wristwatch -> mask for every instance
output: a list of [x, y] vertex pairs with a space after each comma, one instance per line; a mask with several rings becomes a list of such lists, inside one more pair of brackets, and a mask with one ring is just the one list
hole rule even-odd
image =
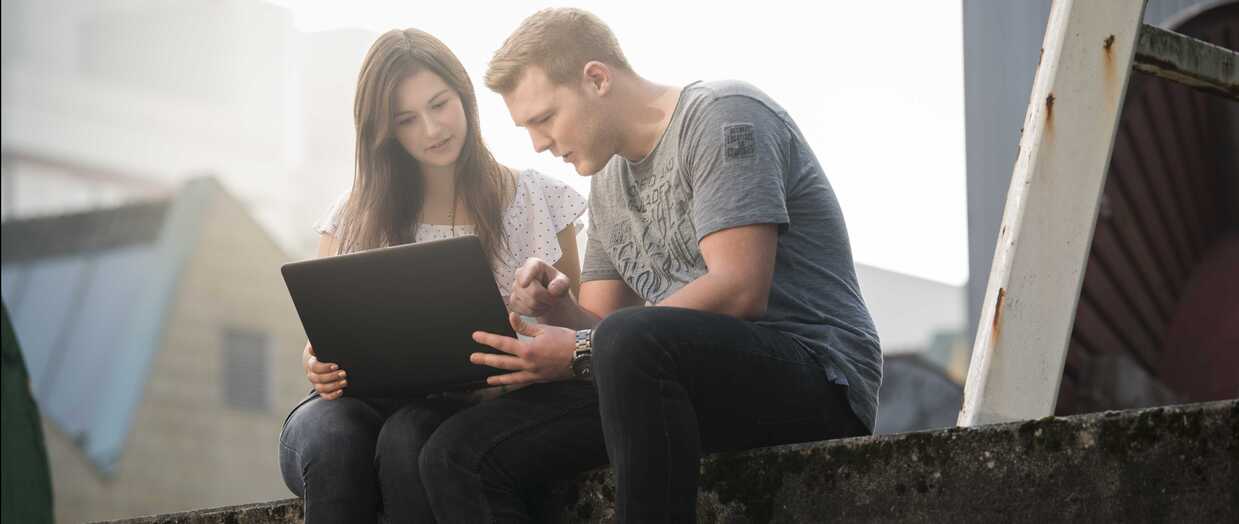
[[576, 330], [575, 343], [575, 348], [571, 363], [571, 367], [574, 377], [584, 379], [591, 378], [592, 340], [592, 329]]

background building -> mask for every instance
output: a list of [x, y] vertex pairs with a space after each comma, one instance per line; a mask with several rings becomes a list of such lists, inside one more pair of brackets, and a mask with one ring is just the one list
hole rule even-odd
[[964, 288], [857, 263], [857, 275], [862, 293], [881, 338], [883, 353], [883, 380], [879, 393], [878, 433], [894, 433], [953, 426], [962, 403], [962, 383], [967, 371], [968, 348], [965, 342], [965, 297]]
[[138, 202], [103, 210], [3, 222], [3, 296], [25, 355], [34, 394], [44, 418], [57, 521], [68, 522], [114, 518], [286, 497], [277, 462], [278, 436], [285, 414], [309, 390], [299, 363], [304, 336], [278, 272], [289, 257], [230, 194], [210, 177], [188, 182], [173, 198]]
[[[1116, 137], [1082, 289], [1058, 402], [1059, 414], [1239, 397], [1239, 287], [1239, 104], [1133, 71]], [[1049, 1], [963, 1], [969, 232], [968, 336], [974, 335], [995, 244], [1050, 5]], [[1229, 1], [1150, 0], [1145, 11], [1145, 23], [1163, 26], [1233, 50], [1239, 48], [1239, 2]]]

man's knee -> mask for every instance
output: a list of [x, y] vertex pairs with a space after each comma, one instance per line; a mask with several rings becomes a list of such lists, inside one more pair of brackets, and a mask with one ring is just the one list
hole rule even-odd
[[592, 357], [594, 373], [620, 373], [668, 358], [667, 348], [674, 345], [677, 332], [674, 328], [674, 311], [667, 308], [647, 307], [637, 307], [618, 311], [603, 319], [593, 332], [593, 353]]
[[504, 446], [495, 444], [492, 438], [488, 438], [479, 424], [469, 422], [468, 417], [453, 417], [446, 420], [423, 445], [418, 458], [418, 467], [423, 479], [453, 479], [449, 482], [425, 482], [427, 491], [433, 491], [436, 483], [446, 489], [457, 489], [461, 485], [486, 486], [506, 483], [509, 479], [502, 467], [495, 466], [504, 462]]
[[[473, 454], [470, 445], [471, 440], [461, 432], [468, 430], [458, 417], [452, 417], [439, 426], [424, 442], [418, 454], [417, 464], [423, 478], [450, 478], [472, 470]], [[425, 487], [429, 490], [433, 488], [434, 482], [427, 482]]]

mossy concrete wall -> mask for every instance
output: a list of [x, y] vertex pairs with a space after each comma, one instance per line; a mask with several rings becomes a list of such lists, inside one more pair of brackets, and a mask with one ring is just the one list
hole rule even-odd
[[[715, 455], [702, 460], [698, 506], [699, 520], [707, 522], [847, 522], [870, 521], [929, 522], [1163, 521], [1190, 522], [1236, 522], [1239, 492], [1239, 401], [1229, 401], [1121, 412], [1110, 412], [996, 425], [833, 441]], [[596, 470], [556, 490], [548, 507], [562, 508], [551, 516], [556, 522], [606, 522], [613, 518], [614, 481], [610, 470]]]
[[[841, 440], [714, 455], [703, 459], [698, 507], [701, 522], [969, 522], [1101, 521], [1106, 522], [1237, 522], [1239, 514], [1239, 399], [1209, 403], [1043, 419], [1025, 422]], [[612, 522], [615, 486], [611, 470], [600, 468], [555, 488], [545, 506], [554, 510], [543, 519], [556, 522]], [[300, 522], [301, 504], [295, 499], [275, 502], [136, 519], [134, 523]]]

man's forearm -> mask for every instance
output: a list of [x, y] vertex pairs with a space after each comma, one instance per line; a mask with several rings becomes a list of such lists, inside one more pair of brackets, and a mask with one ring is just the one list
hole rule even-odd
[[757, 294], [754, 286], [736, 285], [736, 279], [708, 273], [691, 282], [656, 305], [660, 306], [677, 307], [717, 313], [728, 315], [744, 320], [754, 320], [764, 316], [768, 300], [768, 291], [765, 297]]
[[539, 318], [540, 323], [578, 330], [594, 328], [600, 321], [600, 317], [580, 306], [575, 299], [568, 297], [544, 316]]
[[[660, 306], [677, 307], [719, 313], [745, 320], [755, 320], [764, 316], [768, 301], [768, 287], [762, 295], [759, 286], [736, 285], [744, 279], [707, 273], [680, 289], [664, 300], [656, 305]], [[574, 299], [564, 299], [560, 304], [539, 319], [540, 323], [574, 329], [590, 329], [598, 324], [602, 317], [583, 307]]]

